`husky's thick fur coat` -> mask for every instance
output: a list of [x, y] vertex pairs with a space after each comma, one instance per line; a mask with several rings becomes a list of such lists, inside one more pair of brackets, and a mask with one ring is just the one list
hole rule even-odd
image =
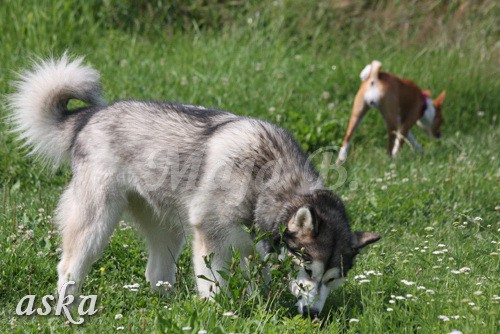
[[[350, 268], [359, 249], [379, 239], [379, 234], [366, 232], [351, 232], [343, 204], [339, 198], [324, 188], [320, 179], [299, 146], [285, 130], [267, 122], [192, 105], [150, 102], [126, 101], [105, 105], [102, 99], [98, 72], [82, 63], [82, 58], [71, 60], [65, 55], [57, 60], [42, 61], [31, 71], [25, 71], [16, 85], [17, 90], [10, 98], [12, 121], [20, 135], [35, 153], [57, 165], [69, 157], [74, 175], [59, 202], [56, 219], [62, 234], [62, 258], [58, 266], [58, 288], [70, 280], [77, 283], [68, 294], [78, 294], [89, 267], [96, 261], [107, 244], [123, 212], [128, 209], [144, 234], [149, 248], [146, 277], [154, 289], [158, 280], [174, 283], [177, 258], [185, 241], [187, 231], [194, 233], [194, 273], [225, 283], [217, 272], [226, 268], [231, 256], [230, 245], [238, 249], [244, 257], [254, 250], [251, 235], [243, 230], [242, 226], [251, 226], [274, 236], [262, 244], [262, 252], [273, 252], [276, 242], [294, 253], [299, 252], [308, 264], [299, 269], [299, 277], [291, 283], [291, 290], [299, 297], [298, 308], [300, 313], [316, 314], [321, 311], [330, 289], [340, 283]], [[196, 278], [200, 296], [211, 298], [219, 289], [211, 281]], [[85, 101], [89, 106], [69, 111], [67, 105], [70, 99]], [[212, 271], [206, 267], [204, 256], [214, 253]]]

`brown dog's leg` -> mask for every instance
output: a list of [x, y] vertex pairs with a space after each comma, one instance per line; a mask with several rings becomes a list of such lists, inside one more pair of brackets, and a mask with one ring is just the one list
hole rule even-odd
[[399, 152], [401, 148], [404, 143], [407, 137], [410, 142], [416, 151], [421, 151], [421, 147], [416, 141], [412, 134], [410, 133], [410, 129], [417, 121], [419, 117], [419, 111], [422, 107], [419, 107], [406, 114], [406, 116], [399, 128], [396, 139], [395, 138], [394, 146], [390, 153], [392, 157], [395, 157]]
[[390, 156], [394, 156], [392, 154], [393, 152], [397, 136], [397, 133], [398, 131], [396, 127], [388, 127], [387, 130], [388, 135], [387, 152]]
[[348, 129], [344, 138], [342, 146], [339, 152], [339, 155], [336, 163], [339, 164], [343, 163], [346, 160], [349, 143], [353, 135], [361, 121], [365, 115], [369, 108], [364, 101], [363, 95], [360, 90], [356, 96], [353, 107], [353, 110], [349, 122]]

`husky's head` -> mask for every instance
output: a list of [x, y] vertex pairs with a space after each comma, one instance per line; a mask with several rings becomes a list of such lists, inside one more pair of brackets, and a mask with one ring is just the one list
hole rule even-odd
[[299, 298], [297, 305], [299, 314], [316, 316], [322, 309], [331, 289], [338, 287], [346, 277], [348, 271], [353, 265], [355, 257], [363, 247], [380, 239], [380, 235], [376, 233], [364, 232], [351, 232], [344, 207], [340, 199], [329, 191], [319, 190], [310, 195], [300, 196], [294, 204], [295, 209], [288, 221], [283, 239], [288, 249], [295, 257], [298, 268], [298, 275], [290, 284], [291, 292]]

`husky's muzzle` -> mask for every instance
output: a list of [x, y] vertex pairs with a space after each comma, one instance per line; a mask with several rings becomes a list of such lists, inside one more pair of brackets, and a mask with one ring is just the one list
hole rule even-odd
[[308, 274], [304, 268], [301, 268], [296, 279], [292, 280], [290, 284], [290, 289], [293, 295], [297, 297], [298, 301], [296, 304], [299, 313], [305, 316], [316, 317], [322, 310], [331, 290], [337, 288], [344, 280], [344, 278], [338, 278], [326, 284], [322, 280]]

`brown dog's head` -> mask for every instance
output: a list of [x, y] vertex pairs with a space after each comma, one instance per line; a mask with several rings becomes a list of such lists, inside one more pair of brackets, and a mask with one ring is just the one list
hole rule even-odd
[[435, 116], [430, 130], [430, 134], [435, 138], [440, 138], [441, 136], [441, 127], [444, 121], [442, 108], [446, 96], [446, 92], [442, 91], [439, 96], [435, 98], [432, 102], [433, 105], [435, 109]]
[[441, 127], [444, 121], [443, 114], [443, 104], [446, 96], [446, 92], [444, 91], [437, 97], [433, 101], [431, 98], [431, 91], [425, 90], [421, 92], [426, 102], [424, 111], [422, 116], [417, 123], [419, 127], [420, 127], [430, 136], [437, 139], [441, 138]]

